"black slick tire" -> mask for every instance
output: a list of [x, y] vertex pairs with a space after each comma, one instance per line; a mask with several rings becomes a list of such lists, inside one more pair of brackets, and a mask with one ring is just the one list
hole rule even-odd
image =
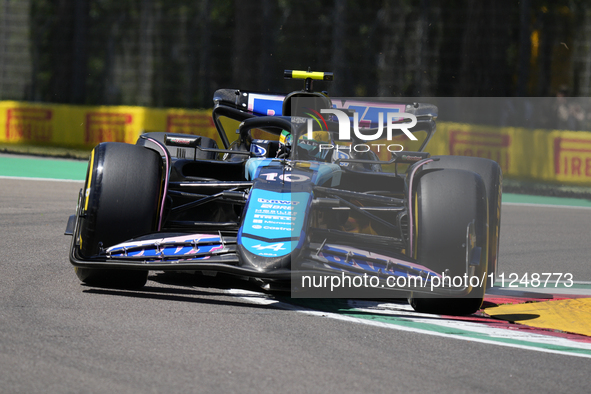
[[[424, 169], [448, 168], [472, 171], [480, 175], [485, 184], [488, 203], [489, 237], [488, 266], [489, 273], [497, 274], [501, 216], [502, 186], [502, 171], [498, 163], [492, 160], [484, 158], [463, 156], [435, 156], [440, 160], [425, 164]], [[492, 287], [492, 281], [486, 285]]]
[[[470, 276], [477, 276], [486, 282], [488, 237], [487, 224], [487, 200], [485, 186], [481, 176], [474, 172], [454, 169], [421, 170], [414, 196], [413, 210], [415, 242], [413, 254], [421, 264], [440, 274], [444, 273], [449, 277], [464, 276], [467, 272], [466, 251], [468, 226], [472, 222], [476, 238], [475, 246], [481, 248], [480, 263], [471, 269]], [[455, 297], [432, 294], [413, 293], [409, 299], [411, 306], [418, 312], [453, 315], [465, 315], [475, 313], [481, 306], [484, 298], [485, 284], [480, 286], [473, 287], [467, 295], [460, 297]]]
[[[162, 160], [159, 154], [152, 150], [139, 146], [120, 143], [109, 142], [100, 144], [93, 150], [87, 173], [86, 186], [86, 195], [83, 200], [85, 216], [80, 221], [80, 253], [83, 258], [88, 258], [98, 253], [101, 247], [105, 248], [138, 236], [154, 231], [157, 226], [159, 204], [162, 181]], [[94, 269], [76, 267], [76, 274], [81, 281], [90, 285], [109, 287], [137, 288], [144, 286], [147, 280], [148, 271], [142, 270]]]

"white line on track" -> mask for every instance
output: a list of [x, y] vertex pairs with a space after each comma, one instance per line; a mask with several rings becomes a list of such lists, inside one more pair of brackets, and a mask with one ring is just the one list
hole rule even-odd
[[550, 287], [537, 287], [520, 285], [501, 287], [499, 282], [497, 281], [492, 289], [487, 290], [487, 294], [491, 295], [504, 296], [535, 298], [537, 296], [544, 295], [550, 298], [553, 295], [566, 295], [587, 296], [591, 296], [591, 281], [574, 281], [570, 287], [565, 286], [566, 282], [562, 281], [557, 283], [561, 286]]
[[7, 176], [0, 176], [0, 179], [19, 180], [43, 181], [64, 182], [77, 182], [82, 183], [85, 181], [83, 180], [61, 179], [53, 178], [49, 178], [29, 177]]
[[[369, 313], [376, 317], [390, 318], [388, 322], [354, 317], [331, 312], [319, 311], [279, 301], [265, 294], [245, 290], [229, 289], [227, 292], [242, 299], [255, 304], [273, 305], [279, 308], [322, 317], [383, 328], [475, 342], [563, 355], [591, 358], [591, 343], [579, 342], [566, 338], [514, 330], [491, 327], [485, 324], [446, 319], [442, 316], [417, 313], [408, 305], [379, 303], [374, 301], [349, 301], [351, 307], [360, 313]], [[434, 321], [434, 317], [440, 320]]]
[[559, 205], [549, 204], [527, 203], [519, 203], [507, 202], [503, 202], [502, 205], [513, 206], [533, 207], [548, 208], [557, 208], [578, 209], [587, 209], [587, 210], [591, 209], [591, 207], [582, 206], [570, 205]]

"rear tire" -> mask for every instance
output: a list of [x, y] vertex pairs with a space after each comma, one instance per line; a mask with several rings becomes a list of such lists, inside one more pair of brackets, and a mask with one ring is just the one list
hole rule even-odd
[[[480, 263], [470, 275], [485, 279], [486, 284], [488, 235], [487, 228], [487, 200], [484, 182], [477, 173], [453, 169], [437, 169], [435, 170], [423, 170], [418, 179], [416, 194], [414, 216], [416, 245], [413, 254], [421, 264], [441, 274], [453, 277], [466, 274], [466, 238], [468, 225], [473, 221], [476, 237], [476, 246], [482, 249]], [[431, 294], [413, 294], [408, 301], [417, 312], [454, 315], [465, 315], [474, 313], [481, 307], [484, 297], [485, 285], [472, 288], [469, 294], [462, 297], [448, 297]]]
[[[138, 146], [120, 143], [107, 142], [99, 144], [93, 151], [87, 174], [84, 206], [85, 216], [81, 219], [80, 230], [80, 253], [82, 257], [88, 258], [99, 253], [99, 250], [153, 231], [157, 228], [157, 224], [162, 180], [162, 160], [160, 155], [153, 150]], [[76, 267], [76, 273], [79, 279], [86, 284], [110, 287], [138, 288], [144, 286], [147, 280], [148, 270], [93, 269]]]

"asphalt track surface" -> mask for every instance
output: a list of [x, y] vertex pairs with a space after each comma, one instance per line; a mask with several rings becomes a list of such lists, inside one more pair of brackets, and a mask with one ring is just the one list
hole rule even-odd
[[[70, 238], [63, 235], [67, 217], [74, 212], [77, 195], [82, 183], [28, 180], [0, 179], [0, 393], [75, 393], [304, 392], [404, 392], [471, 393], [480, 392], [588, 393], [591, 359], [521, 349], [358, 324], [298, 312], [296, 307], [287, 310], [270, 305], [255, 304], [226, 290], [245, 286], [241, 281], [229, 282], [187, 275], [152, 273], [146, 287], [140, 291], [111, 290], [85, 286], [79, 283], [67, 258]], [[589, 233], [591, 210], [514, 206], [508, 205], [502, 211], [501, 270], [506, 273], [571, 272], [577, 281], [591, 281]]]

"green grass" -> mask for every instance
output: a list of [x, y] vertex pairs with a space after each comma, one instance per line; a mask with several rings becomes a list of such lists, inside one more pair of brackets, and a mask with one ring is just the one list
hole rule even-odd
[[30, 155], [46, 157], [66, 158], [71, 159], [88, 160], [90, 155], [91, 149], [79, 149], [50, 146], [44, 146], [20, 144], [0, 144], [0, 153], [18, 154], [25, 155]]

